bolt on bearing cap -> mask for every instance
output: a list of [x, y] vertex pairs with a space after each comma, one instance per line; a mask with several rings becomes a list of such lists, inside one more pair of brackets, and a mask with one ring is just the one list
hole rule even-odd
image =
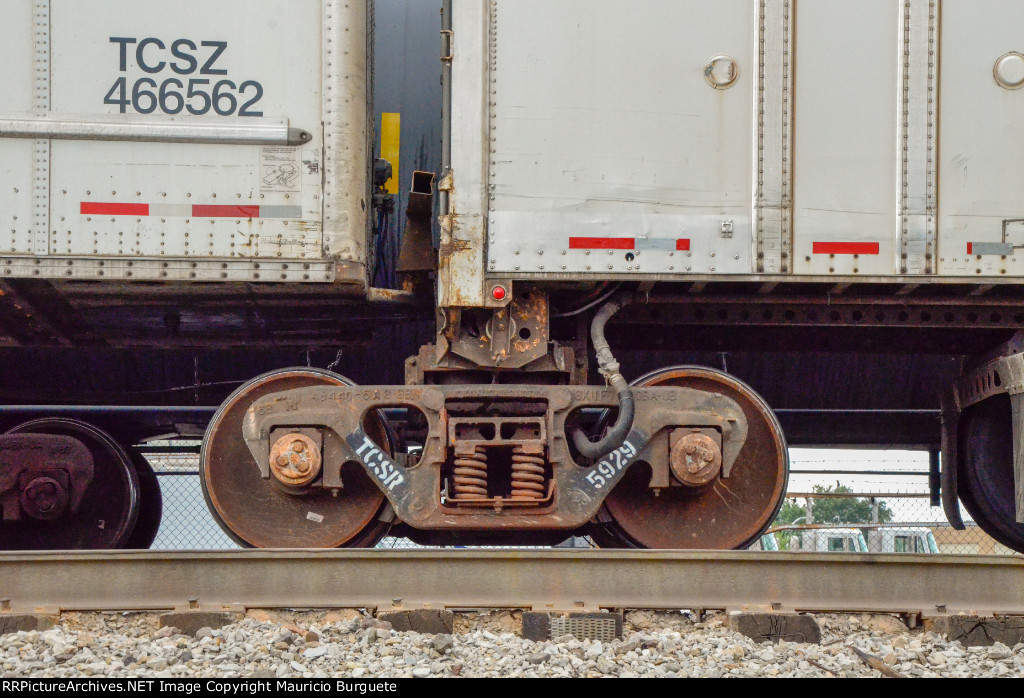
[[298, 487], [310, 484], [320, 473], [322, 460], [319, 448], [312, 439], [302, 434], [292, 433], [279, 438], [273, 445], [270, 452], [270, 469], [275, 478], [285, 485]]
[[716, 478], [722, 469], [722, 452], [717, 443], [707, 435], [698, 433], [692, 433], [684, 436], [674, 443], [671, 449], [670, 460], [672, 473], [684, 485], [695, 487], [703, 486]]
[[21, 492], [19, 500], [23, 511], [31, 517], [38, 520], [55, 520], [65, 513], [69, 500], [69, 494], [64, 486], [55, 479], [46, 476], [34, 478]]

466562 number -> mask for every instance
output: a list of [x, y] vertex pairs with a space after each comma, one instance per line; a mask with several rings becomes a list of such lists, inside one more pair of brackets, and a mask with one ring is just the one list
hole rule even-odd
[[158, 110], [164, 114], [175, 115], [185, 111], [193, 115], [204, 115], [212, 111], [221, 116], [260, 117], [264, 113], [253, 108], [263, 98], [264, 87], [257, 81], [249, 80], [237, 85], [231, 80], [218, 80], [210, 90], [211, 79], [189, 79], [187, 85], [177, 78], [167, 78], [161, 84], [150, 78], [140, 78], [129, 88], [127, 77], [119, 77], [104, 98], [104, 104], [118, 106], [121, 114], [127, 113], [129, 109], [141, 114], [151, 114]]

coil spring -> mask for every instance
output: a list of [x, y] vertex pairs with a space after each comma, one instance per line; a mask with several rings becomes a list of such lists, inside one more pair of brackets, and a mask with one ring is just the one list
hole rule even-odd
[[473, 454], [456, 457], [454, 461], [453, 494], [453, 500], [475, 500], [487, 498], [488, 493], [487, 484], [487, 453], [482, 447], [477, 446]]
[[546, 460], [543, 456], [524, 453], [522, 446], [517, 446], [513, 449], [512, 462], [512, 485], [511, 498], [516, 499], [543, 499], [546, 493], [545, 464]]

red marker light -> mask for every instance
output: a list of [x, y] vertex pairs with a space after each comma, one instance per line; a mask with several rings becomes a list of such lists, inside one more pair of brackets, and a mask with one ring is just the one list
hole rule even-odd
[[501, 301], [505, 299], [507, 295], [507, 292], [505, 288], [501, 286], [495, 286], [492, 290], [492, 297], [497, 301]]

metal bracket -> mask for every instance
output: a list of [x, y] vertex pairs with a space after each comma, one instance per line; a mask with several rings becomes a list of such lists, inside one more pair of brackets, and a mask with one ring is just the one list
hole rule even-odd
[[953, 529], [962, 530], [967, 529], [960, 514], [958, 491], [958, 473], [957, 469], [958, 455], [957, 435], [959, 418], [959, 412], [956, 406], [955, 391], [951, 390], [942, 396], [941, 424], [940, 467], [940, 493], [943, 510]]
[[442, 53], [440, 60], [445, 63], [450, 63], [454, 57], [453, 51], [454, 43], [454, 31], [449, 29], [442, 29], [440, 33], [442, 40]]
[[507, 308], [500, 308], [494, 311], [490, 326], [490, 338], [491, 358], [495, 365], [501, 366], [510, 355], [510, 338], [512, 330], [512, 323]]
[[985, 363], [961, 376], [957, 385], [957, 396], [960, 411], [996, 395], [1007, 393], [1011, 396], [1024, 393], [1024, 353], [1007, 356], [1001, 356]]
[[1024, 333], [1018, 333], [1015, 337], [998, 349], [994, 357], [962, 375], [956, 385], [956, 394], [959, 411], [997, 395], [1006, 394], [1010, 395], [1012, 432], [1016, 513], [1016, 523], [1024, 523], [1024, 349], [1021, 345], [1024, 338]]
[[186, 120], [167, 117], [155, 120], [109, 115], [100, 118], [84, 115], [56, 114], [40, 114], [35, 117], [20, 115], [0, 114], [0, 137], [14, 138], [116, 141], [257, 145], [299, 146], [312, 141], [312, 135], [304, 130], [290, 127], [288, 119], [253, 118], [237, 119], [219, 119], [215, 121], [197, 121], [190, 117]]

